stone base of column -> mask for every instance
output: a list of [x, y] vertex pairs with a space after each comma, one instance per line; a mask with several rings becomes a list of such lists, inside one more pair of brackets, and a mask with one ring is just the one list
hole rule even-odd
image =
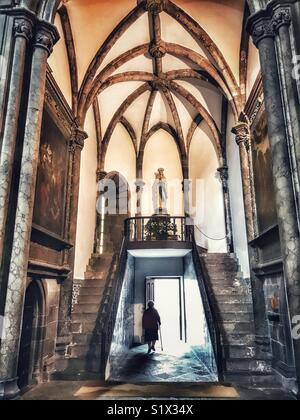
[[18, 379], [19, 378], [14, 378], [16, 379], [12, 379], [3, 381], [0, 380], [0, 401], [7, 400], [16, 400], [20, 399], [20, 390], [17, 383]]

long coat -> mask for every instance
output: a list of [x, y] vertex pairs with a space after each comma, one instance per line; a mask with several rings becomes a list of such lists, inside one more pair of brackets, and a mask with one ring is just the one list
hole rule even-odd
[[159, 314], [157, 310], [153, 308], [154, 309], [150, 308], [144, 312], [143, 319], [143, 329], [146, 330], [158, 330], [160, 325], [161, 325], [161, 319]]

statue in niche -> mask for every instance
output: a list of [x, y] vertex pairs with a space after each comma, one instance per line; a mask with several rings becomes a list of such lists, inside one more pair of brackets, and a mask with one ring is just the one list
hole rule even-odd
[[155, 175], [155, 183], [154, 181], [152, 192], [153, 190], [153, 202], [154, 214], [157, 215], [168, 215], [167, 207], [168, 193], [168, 189], [167, 180], [164, 174], [164, 169], [162, 168], [161, 167]]

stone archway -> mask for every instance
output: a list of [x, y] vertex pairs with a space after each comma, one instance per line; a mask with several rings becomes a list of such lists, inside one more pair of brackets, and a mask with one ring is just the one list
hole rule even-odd
[[37, 281], [32, 281], [29, 285], [26, 291], [23, 318], [23, 322], [19, 355], [18, 370], [18, 385], [21, 390], [34, 383], [38, 382], [40, 378], [42, 367], [42, 357], [43, 329], [44, 307], [44, 299], [42, 287], [38, 283]]

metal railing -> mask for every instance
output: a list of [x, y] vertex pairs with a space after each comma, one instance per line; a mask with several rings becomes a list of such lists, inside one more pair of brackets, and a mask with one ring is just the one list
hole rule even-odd
[[165, 241], [170, 241], [191, 242], [192, 239], [190, 226], [186, 225], [186, 217], [170, 217], [172, 216], [164, 216], [140, 217], [129, 218], [125, 222], [125, 236], [128, 242]]

